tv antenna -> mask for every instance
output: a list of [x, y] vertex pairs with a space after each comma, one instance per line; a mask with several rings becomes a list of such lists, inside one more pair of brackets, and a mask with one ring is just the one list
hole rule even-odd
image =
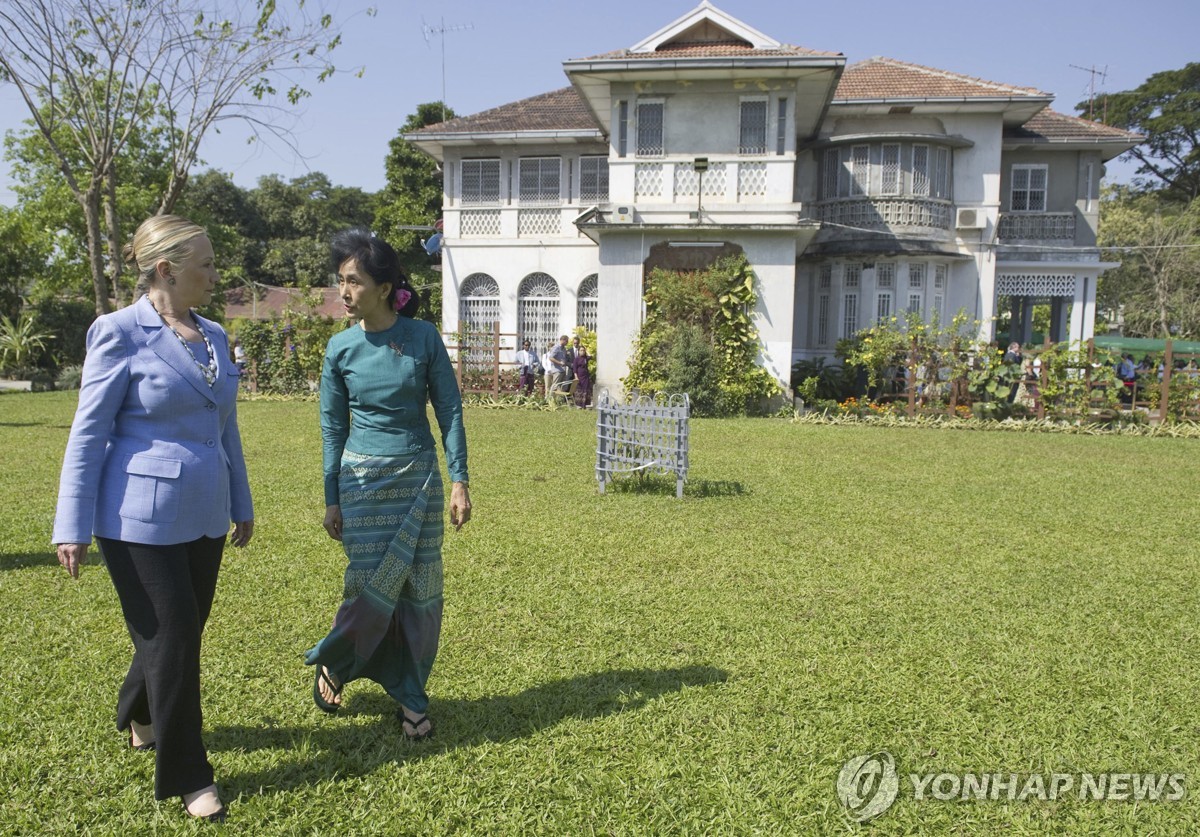
[[[1090, 74], [1089, 91], [1089, 107], [1088, 116], [1089, 120], [1094, 120], [1094, 104], [1096, 80], [1098, 75], [1102, 86], [1105, 82], [1107, 74], [1107, 64], [1102, 70], [1098, 70], [1094, 65], [1087, 67], [1071, 64], [1070, 67], [1086, 72]], [[1106, 110], [1106, 99], [1105, 101], [1105, 112]]]
[[446, 33], [470, 30], [474, 28], [472, 23], [458, 24], [447, 26], [443, 17], [437, 25], [426, 23], [422, 17], [422, 32], [427, 45], [428, 46], [432, 37], [437, 37], [441, 38], [441, 56], [442, 90], [441, 102], [442, 108], [442, 121], [446, 122], [446, 79], [445, 56], [445, 39]]

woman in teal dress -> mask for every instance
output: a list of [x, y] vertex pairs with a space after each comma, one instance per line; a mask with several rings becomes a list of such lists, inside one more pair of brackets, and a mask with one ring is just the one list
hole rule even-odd
[[452, 486], [448, 513], [457, 531], [470, 519], [466, 446], [461, 397], [445, 345], [433, 324], [412, 318], [420, 303], [390, 246], [361, 228], [337, 234], [332, 243], [332, 261], [346, 314], [358, 323], [335, 335], [327, 344], [320, 388], [326, 532], [342, 544], [349, 563], [345, 572], [343, 598], [329, 634], [306, 653], [306, 663], [315, 666], [313, 698], [322, 711], [337, 712], [345, 684], [364, 677], [379, 683], [398, 703], [404, 736], [414, 741], [432, 736], [426, 685], [437, 651], [442, 618], [443, 485], [426, 408], [430, 402], [440, 429]]

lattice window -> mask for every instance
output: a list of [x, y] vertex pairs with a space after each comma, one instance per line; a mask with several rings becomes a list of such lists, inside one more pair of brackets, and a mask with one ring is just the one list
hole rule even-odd
[[928, 196], [930, 192], [929, 167], [929, 147], [925, 145], [914, 145], [912, 149], [911, 182], [911, 191], [914, 196]]
[[786, 97], [778, 99], [778, 108], [776, 130], [776, 155], [785, 155], [786, 147], [788, 120], [788, 101]]
[[636, 139], [636, 155], [642, 157], [653, 157], [662, 156], [665, 152], [664, 133], [664, 103], [660, 101], [638, 101], [637, 106]]
[[945, 290], [948, 273], [947, 265], [939, 264], [935, 265], [934, 282], [934, 290]]
[[870, 172], [869, 155], [870, 147], [865, 144], [851, 147], [851, 158], [850, 162], [852, 174], [850, 196], [861, 196], [869, 193], [870, 179]]
[[738, 165], [738, 195], [743, 196], [762, 196], [766, 194], [767, 174], [766, 163], [757, 162], [755, 163], [745, 162]]
[[605, 156], [582, 156], [580, 160], [580, 201], [584, 203], [597, 203], [609, 201], [609, 159]]
[[739, 153], [743, 155], [758, 155], [765, 154], [767, 150], [767, 109], [768, 103], [765, 97], [764, 98], [744, 99], [740, 102], [740, 116]]
[[891, 316], [892, 310], [892, 294], [886, 292], [877, 294], [877, 304], [876, 317], [878, 322], [886, 321]]
[[921, 263], [910, 263], [908, 267], [908, 285], [910, 289], [924, 289], [926, 277], [926, 265]]
[[921, 314], [922, 306], [922, 295], [918, 294], [910, 294], [908, 298], [908, 303], [907, 312], [919, 315]]
[[635, 166], [635, 195], [639, 197], [646, 197], [661, 196], [663, 189], [663, 164], [659, 163], [652, 164], [640, 163]]
[[858, 329], [858, 293], [844, 294], [843, 303], [843, 312], [842, 337], [847, 338], [853, 337]]
[[1057, 297], [1074, 297], [1076, 290], [1076, 276], [1069, 274], [1000, 274], [997, 279], [996, 292], [1002, 295], [1044, 296]]
[[876, 280], [878, 288], [894, 288], [895, 284], [895, 263], [887, 262], [876, 262]]
[[933, 197], [949, 200], [951, 196], [950, 156], [949, 150], [938, 146], [934, 151]]
[[703, 172], [703, 176], [691, 167], [684, 164], [674, 166], [674, 194], [681, 197], [696, 196], [701, 183], [703, 184], [703, 197], [722, 197], [726, 194], [727, 182], [727, 165], [721, 161], [710, 165], [707, 171]]
[[944, 296], [940, 294], [934, 294], [932, 302], [932, 306], [930, 316], [936, 315], [940, 321], [944, 316], [943, 306], [944, 302]]
[[585, 278], [579, 287], [577, 295], [577, 308], [576, 325], [593, 332], [598, 330], [598, 274], [591, 274]]
[[500, 203], [500, 160], [496, 158], [489, 159], [469, 159], [461, 161], [461, 200], [464, 205], [486, 205]]
[[[468, 361], [482, 352], [482, 347], [490, 344], [494, 325], [500, 318], [500, 289], [495, 279], [489, 275], [477, 272], [464, 279], [459, 292], [459, 319], [464, 345], [470, 348], [476, 345], [480, 346], [480, 352], [468, 351]], [[483, 335], [488, 335], [486, 341]]]
[[829, 326], [829, 304], [830, 296], [827, 294], [820, 294], [817, 300], [817, 314], [816, 319], [817, 345], [826, 345], [828, 342]]
[[881, 162], [881, 193], [886, 195], [899, 194], [901, 189], [900, 148], [899, 143], [884, 143], [882, 147]]
[[463, 210], [460, 214], [460, 229], [462, 237], [481, 236], [499, 236], [501, 231], [501, 210], [495, 209], [493, 210]]
[[562, 231], [562, 211], [556, 208], [521, 208], [518, 213], [518, 236], [534, 236], [559, 235]]
[[1010, 202], [1011, 210], [1015, 212], [1044, 212], [1046, 208], [1046, 198], [1048, 179], [1048, 169], [1046, 165], [1032, 164], [1014, 164], [1012, 168], [1012, 177]]
[[547, 345], [559, 337], [559, 288], [557, 282], [546, 273], [532, 273], [523, 279], [518, 290], [518, 341], [529, 339], [539, 354], [546, 350]]
[[838, 183], [840, 164], [839, 149], [828, 149], [823, 156], [823, 165], [822, 190], [824, 199], [831, 199], [838, 196]]
[[862, 265], [859, 263], [847, 263], [844, 267], [843, 275], [844, 287], [848, 289], [856, 289], [860, 287], [862, 271]]
[[819, 288], [822, 290], [827, 290], [831, 288], [832, 282], [832, 264], [822, 264], [820, 269], [819, 280]]
[[561, 157], [532, 157], [530, 158], [521, 158], [519, 162], [519, 198], [524, 203], [559, 203], [561, 199]]

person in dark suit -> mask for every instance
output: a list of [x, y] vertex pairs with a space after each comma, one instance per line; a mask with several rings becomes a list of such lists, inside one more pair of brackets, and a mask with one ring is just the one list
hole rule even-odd
[[232, 524], [232, 544], [247, 546], [253, 533], [253, 509], [236, 417], [237, 374], [222, 327], [195, 314], [192, 308], [209, 303], [219, 278], [211, 244], [203, 228], [179, 216], [161, 215], [142, 222], [124, 254], [138, 274], [139, 299], [127, 308], [99, 317], [89, 329], [79, 400], [62, 467], [53, 537], [60, 563], [76, 579], [94, 534], [117, 592], [135, 652], [118, 697], [116, 728], [129, 731], [132, 748], [156, 751], [155, 798], [181, 797], [188, 814], [218, 822], [226, 817], [201, 737], [200, 660], [201, 634], [211, 608], [223, 549]]

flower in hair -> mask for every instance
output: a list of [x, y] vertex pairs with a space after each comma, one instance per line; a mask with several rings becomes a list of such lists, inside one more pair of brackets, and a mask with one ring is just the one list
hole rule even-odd
[[394, 310], [401, 311], [408, 303], [412, 297], [412, 292], [406, 289], [401, 289], [395, 294], [394, 306]]

